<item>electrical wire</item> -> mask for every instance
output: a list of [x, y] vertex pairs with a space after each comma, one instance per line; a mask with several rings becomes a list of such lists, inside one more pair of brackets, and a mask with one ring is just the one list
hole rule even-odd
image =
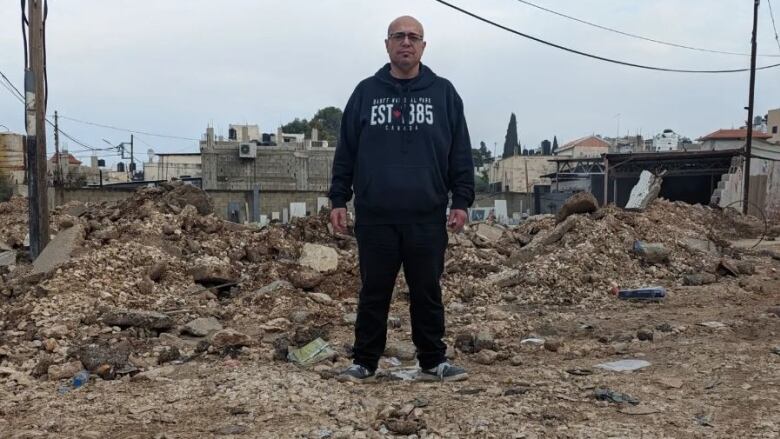
[[[605, 26], [581, 19], [538, 5], [526, 0], [515, 0], [521, 3], [558, 16], [600, 29], [633, 38], [668, 46], [690, 50], [713, 53], [730, 55], [745, 56], [751, 56], [750, 53], [733, 52], [720, 50], [703, 48], [694, 46], [665, 41], [634, 34]], [[780, 57], [780, 55], [768, 54], [757, 55], [767, 57]]]
[[23, 103], [24, 103], [24, 94], [22, 94], [19, 90], [8, 78], [1, 70], [0, 72], [0, 76], [4, 80], [4, 84], [8, 83], [6, 87], [7, 89], [9, 85], [13, 90], [9, 89], [9, 91]]
[[770, 16], [772, 24], [774, 30], [774, 34], [776, 42], [777, 42], [778, 48], [780, 51], [780, 36], [778, 36], [778, 32], [775, 20], [774, 13], [772, 5], [771, 0], [767, 0], [769, 7]]
[[200, 139], [178, 136], [154, 133], [138, 130], [128, 128], [124, 128], [115, 126], [86, 121], [62, 115], [58, 117], [65, 119], [75, 122], [110, 129], [114, 130], [140, 134], [153, 137], [157, 137], [173, 139], [193, 141], [200, 141]]
[[[500, 24], [478, 15], [443, 0], [433, 0], [439, 3], [478, 20], [514, 34], [560, 50], [590, 58], [610, 63], [647, 70], [675, 73], [725, 74], [726, 73], [737, 73], [750, 71], [750, 69], [732, 69], [710, 70], [682, 69], [651, 66], [633, 63], [609, 58], [585, 52], [567, 47], [538, 38]], [[780, 67], [780, 63], [759, 67], [755, 70], [762, 70]]]

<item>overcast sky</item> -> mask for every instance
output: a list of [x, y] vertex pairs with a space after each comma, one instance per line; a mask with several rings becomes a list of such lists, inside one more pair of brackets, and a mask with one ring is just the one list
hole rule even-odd
[[[704, 75], [653, 72], [609, 64], [546, 47], [474, 20], [431, 0], [287, 0], [283, 1], [131, 0], [51, 0], [47, 28], [49, 84], [49, 111], [87, 121], [198, 139], [210, 122], [225, 135], [228, 123], [255, 122], [267, 133], [295, 117], [311, 117], [318, 108], [332, 105], [343, 107], [357, 82], [375, 72], [387, 59], [383, 44], [388, 23], [398, 15], [411, 14], [423, 21], [428, 46], [422, 62], [453, 82], [463, 98], [474, 147], [482, 140], [501, 149], [510, 112], [516, 112], [522, 145], [532, 147], [556, 135], [561, 143], [592, 133], [614, 136], [620, 124], [620, 134], [654, 135], [667, 127], [693, 139], [720, 128], [738, 127], [746, 117], [748, 74]], [[539, 4], [590, 21], [658, 39], [725, 51], [750, 52], [751, 0], [531, 0]], [[749, 57], [694, 52], [627, 38], [563, 19], [512, 0], [450, 0], [457, 5], [518, 30], [573, 48], [632, 62], [667, 67], [699, 69], [749, 68]], [[24, 74], [19, 0], [0, 0], [0, 68], [21, 90]], [[104, 138], [116, 143], [129, 140], [129, 134], [61, 119], [62, 129], [93, 147], [107, 148]], [[780, 107], [780, 68], [757, 74], [756, 113]], [[197, 142], [136, 135], [141, 160], [150, 144], [156, 152], [197, 151]], [[0, 124], [23, 133], [23, 106], [0, 87]], [[779, 55], [765, 0], [759, 18], [759, 53]], [[780, 58], [759, 57], [759, 65], [778, 63]], [[780, 0], [775, 0], [775, 13], [780, 20]], [[72, 152], [85, 149], [67, 141]]]

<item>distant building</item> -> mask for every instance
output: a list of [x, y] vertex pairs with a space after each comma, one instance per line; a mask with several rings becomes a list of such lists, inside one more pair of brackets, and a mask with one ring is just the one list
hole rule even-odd
[[772, 137], [767, 140], [770, 142], [780, 144], [780, 108], [776, 109], [770, 110], [767, 115], [767, 131]]
[[559, 148], [556, 155], [560, 157], [570, 157], [574, 158], [581, 157], [598, 157], [609, 152], [610, 147], [610, 143], [599, 137], [594, 135], [591, 135], [566, 143]]
[[[737, 149], [745, 147], [747, 136], [747, 129], [721, 129], [697, 139], [702, 143], [701, 150], [716, 150]], [[772, 135], [765, 132], [755, 131], [752, 134], [754, 144], [769, 144], [768, 140], [772, 138]]]
[[327, 191], [330, 185], [331, 171], [335, 149], [329, 146], [328, 141], [319, 141], [317, 129], [312, 130], [312, 139], [305, 139], [303, 134], [288, 134], [278, 130], [276, 134], [263, 134], [254, 129], [255, 125], [230, 125], [236, 132], [236, 139], [215, 137], [213, 128], [209, 127], [200, 142], [202, 166], [203, 189], [208, 190], [250, 191], [259, 186], [264, 191]]
[[183, 177], [201, 177], [202, 173], [202, 160], [200, 151], [195, 153], [165, 153], [155, 154], [150, 157], [150, 161], [144, 164], [144, 180], [149, 181], [180, 179]]
[[676, 133], [671, 129], [665, 129], [663, 132], [653, 136], [652, 151], [659, 152], [663, 152], [676, 151], [680, 149], [681, 141], [682, 140], [681, 136]]
[[530, 155], [518, 155], [499, 160], [489, 165], [488, 172], [489, 183], [492, 190], [496, 192], [507, 192], [532, 193], [535, 185], [550, 185], [550, 180], [541, 176], [555, 172], [555, 164], [550, 161], [554, 156]]

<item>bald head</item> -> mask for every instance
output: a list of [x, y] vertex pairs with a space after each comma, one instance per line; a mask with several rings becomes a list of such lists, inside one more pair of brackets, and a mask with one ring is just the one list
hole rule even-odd
[[418, 20], [413, 17], [409, 16], [402, 16], [397, 18], [391, 22], [388, 28], [388, 35], [392, 34], [392, 33], [401, 31], [406, 32], [413, 32], [419, 35], [424, 36], [424, 30], [422, 24]]

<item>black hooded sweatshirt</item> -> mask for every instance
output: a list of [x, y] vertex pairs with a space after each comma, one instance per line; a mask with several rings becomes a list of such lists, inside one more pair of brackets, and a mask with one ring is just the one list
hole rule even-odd
[[354, 187], [356, 219], [357, 225], [388, 224], [432, 223], [446, 222], [445, 214], [451, 192], [453, 209], [467, 209], [474, 202], [474, 172], [469, 134], [464, 116], [462, 100], [451, 83], [421, 64], [419, 76], [411, 80], [401, 82], [390, 75], [390, 67], [388, 63], [373, 76], [360, 82], [347, 103], [341, 123], [340, 136], [334, 159], [330, 199], [334, 208], [345, 207], [352, 196]]

